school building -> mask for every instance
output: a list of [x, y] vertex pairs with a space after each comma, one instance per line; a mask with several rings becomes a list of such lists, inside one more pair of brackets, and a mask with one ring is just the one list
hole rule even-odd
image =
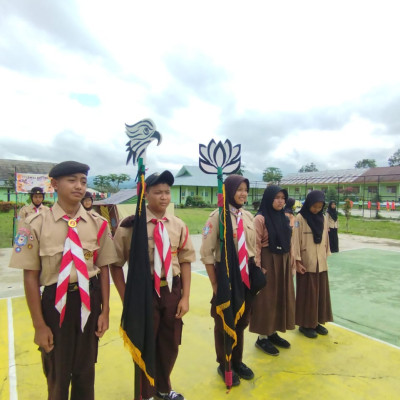
[[341, 200], [348, 198], [354, 201], [362, 200], [366, 202], [370, 200], [375, 201], [379, 197], [381, 202], [392, 201], [400, 202], [400, 166], [395, 166], [391, 167], [383, 167], [352, 169], [336, 170], [289, 174], [282, 178], [280, 185], [288, 190], [289, 196], [301, 201], [305, 199], [306, 195], [312, 190], [321, 190], [326, 193], [332, 189], [336, 191], [337, 197]]
[[[201, 196], [205, 203], [211, 205], [216, 205], [217, 203], [218, 186], [217, 175], [206, 174], [197, 166], [192, 166], [184, 165], [175, 175], [175, 179], [173, 187], [171, 189], [171, 201], [177, 205], [186, 204], [186, 201], [189, 196]], [[262, 181], [262, 175], [255, 174], [245, 171], [244, 176], [250, 181], [250, 191], [248, 197], [248, 204], [252, 205], [254, 201], [261, 200], [264, 191], [266, 187], [266, 182]]]
[[[288, 190], [289, 196], [302, 201], [311, 190], [321, 190], [325, 193], [335, 191], [340, 201], [346, 198], [356, 201], [376, 201], [378, 195], [382, 202], [389, 201], [400, 202], [400, 165], [391, 167], [384, 167], [335, 170], [288, 174], [282, 178], [280, 185]], [[218, 189], [217, 176], [203, 173], [198, 166], [183, 165], [175, 175], [175, 183], [171, 190], [172, 203], [176, 205], [184, 205], [189, 197], [200, 196], [206, 205], [216, 205]], [[29, 196], [25, 194], [20, 194], [16, 197], [13, 181], [15, 172], [31, 174], [47, 174], [56, 163], [1, 159], [0, 164], [0, 201], [7, 201], [24, 203], [28, 200]], [[250, 180], [250, 190], [247, 204], [251, 205], [256, 201], [260, 201], [267, 184], [262, 179], [262, 173], [258, 174], [245, 171], [244, 176]], [[134, 203], [136, 199], [134, 196], [120, 202], [124, 204]], [[53, 200], [53, 195], [49, 194], [45, 200]]]
[[[15, 173], [32, 174], [40, 174], [47, 175], [50, 170], [56, 163], [45, 162], [27, 161], [20, 160], [0, 159], [0, 201], [9, 202], [25, 203], [29, 199], [29, 195], [20, 193], [17, 196], [15, 192]], [[53, 194], [49, 194], [49, 197], [46, 196], [46, 200], [53, 200]]]

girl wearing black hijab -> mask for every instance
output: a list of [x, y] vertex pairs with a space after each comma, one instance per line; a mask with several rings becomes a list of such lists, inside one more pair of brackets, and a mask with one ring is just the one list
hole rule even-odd
[[254, 221], [256, 232], [256, 264], [260, 265], [267, 277], [267, 284], [255, 298], [252, 306], [249, 331], [259, 335], [255, 346], [269, 355], [277, 356], [280, 352], [275, 346], [290, 348], [290, 343], [278, 335], [277, 331], [284, 332], [295, 328], [295, 296], [290, 254], [292, 230], [289, 224], [289, 220], [285, 214], [284, 207], [288, 197], [287, 191], [274, 184], [265, 189], [259, 209]]
[[[236, 271], [240, 275], [235, 281], [236, 285], [232, 284], [232, 290], [235, 285], [245, 298], [244, 307], [244, 312], [237, 322], [235, 330], [237, 337], [237, 345], [233, 347], [231, 363], [233, 372], [232, 379], [232, 386], [240, 385], [240, 378], [248, 380], [254, 377], [253, 371], [242, 362], [244, 338], [244, 331], [249, 322], [250, 306], [251, 299], [240, 274], [238, 260], [238, 216], [242, 217], [248, 259], [248, 263], [254, 262], [256, 236], [253, 223], [253, 217], [251, 213], [243, 209], [243, 205], [247, 202], [249, 187], [249, 180], [239, 175], [229, 175], [224, 181], [226, 196], [226, 207], [230, 217], [227, 221], [226, 236], [227, 242], [232, 251], [228, 251], [230, 257], [236, 257]], [[214, 319], [214, 330], [215, 348], [218, 365], [217, 371], [225, 383], [225, 364], [224, 331], [222, 319], [217, 312], [218, 276], [223, 267], [220, 244], [219, 233], [219, 210], [215, 209], [210, 215], [208, 220], [203, 229], [202, 242], [200, 252], [202, 261], [205, 265], [211, 284], [213, 292], [211, 303], [211, 315]]]
[[328, 231], [330, 247], [330, 250], [332, 253], [337, 252], [339, 252], [338, 235], [338, 215], [336, 206], [336, 202], [333, 200], [331, 200], [328, 205], [326, 219], [327, 217]]
[[309, 193], [299, 213], [296, 217], [293, 231], [292, 250], [296, 265], [296, 323], [299, 327], [300, 332], [309, 338], [315, 338], [319, 335], [325, 335], [329, 332], [322, 324], [333, 320], [330, 297], [328, 274], [327, 256], [330, 255], [327, 224], [323, 212], [326, 197], [322, 191], [314, 190]]
[[284, 212], [285, 214], [288, 218], [289, 219], [291, 228], [293, 228], [294, 224], [294, 215], [293, 208], [295, 204], [295, 199], [293, 198], [287, 198], [286, 203], [284, 208]]

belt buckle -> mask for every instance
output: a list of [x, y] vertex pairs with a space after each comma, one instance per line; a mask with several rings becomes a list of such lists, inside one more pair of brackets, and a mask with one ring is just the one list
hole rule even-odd
[[160, 279], [160, 287], [164, 287], [168, 285], [168, 282], [166, 280], [162, 279], [161, 281]]
[[71, 292], [77, 291], [79, 288], [79, 286], [77, 282], [75, 283], [69, 284], [68, 287], [68, 291]]

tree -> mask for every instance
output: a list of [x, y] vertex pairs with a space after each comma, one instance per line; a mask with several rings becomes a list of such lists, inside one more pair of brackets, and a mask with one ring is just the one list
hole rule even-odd
[[312, 161], [312, 163], [302, 166], [298, 172], [302, 173], [303, 172], [317, 172], [318, 170], [315, 164]]
[[107, 177], [109, 177], [109, 181], [112, 182], [112, 185], [116, 192], [119, 191], [119, 185], [124, 182], [130, 180], [130, 176], [127, 174], [118, 174], [120, 175], [115, 174], [111, 174]]
[[356, 162], [355, 167], [356, 168], [374, 168], [378, 165], [376, 165], [376, 161], [373, 159], [363, 159], [361, 160]]
[[273, 167], [268, 167], [270, 168], [266, 168], [263, 173], [263, 180], [264, 182], [273, 183], [279, 183], [281, 180], [283, 176], [281, 171], [279, 168]]
[[130, 180], [130, 176], [126, 174], [119, 174], [121, 175], [113, 174], [112, 174], [104, 176], [105, 175], [99, 175], [94, 178], [93, 183], [95, 185], [95, 189], [100, 191], [103, 192], [110, 192], [114, 193], [119, 191], [119, 185], [123, 182]]
[[390, 166], [400, 166], [400, 149], [398, 149], [388, 160], [389, 167]]
[[101, 192], [111, 192], [111, 190], [112, 188], [107, 176], [99, 175], [94, 178], [93, 183], [95, 189]]

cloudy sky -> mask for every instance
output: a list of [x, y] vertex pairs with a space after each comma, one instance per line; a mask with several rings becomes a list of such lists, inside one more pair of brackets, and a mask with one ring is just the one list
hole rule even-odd
[[399, 1], [306, 1], [236, 1], [214, 0], [192, 1], [72, 0], [0, 0], [0, 158], [56, 162], [71, 159], [86, 162], [91, 166], [91, 175], [118, 173], [136, 174], [136, 167], [126, 166], [125, 123], [132, 124], [144, 118], [152, 118], [164, 139], [158, 147], [154, 141], [149, 147], [146, 163], [150, 171], [168, 168], [176, 171], [183, 165], [198, 165], [199, 143], [208, 144], [211, 139], [231, 142], [242, 146], [242, 161], [247, 171], [260, 172], [269, 167], [279, 167], [284, 173], [297, 172], [302, 165], [314, 162], [319, 170], [353, 168], [356, 161], [366, 158], [374, 158], [379, 166], [388, 166], [387, 160], [400, 146], [400, 82], [399, 21], [400, 5]]

